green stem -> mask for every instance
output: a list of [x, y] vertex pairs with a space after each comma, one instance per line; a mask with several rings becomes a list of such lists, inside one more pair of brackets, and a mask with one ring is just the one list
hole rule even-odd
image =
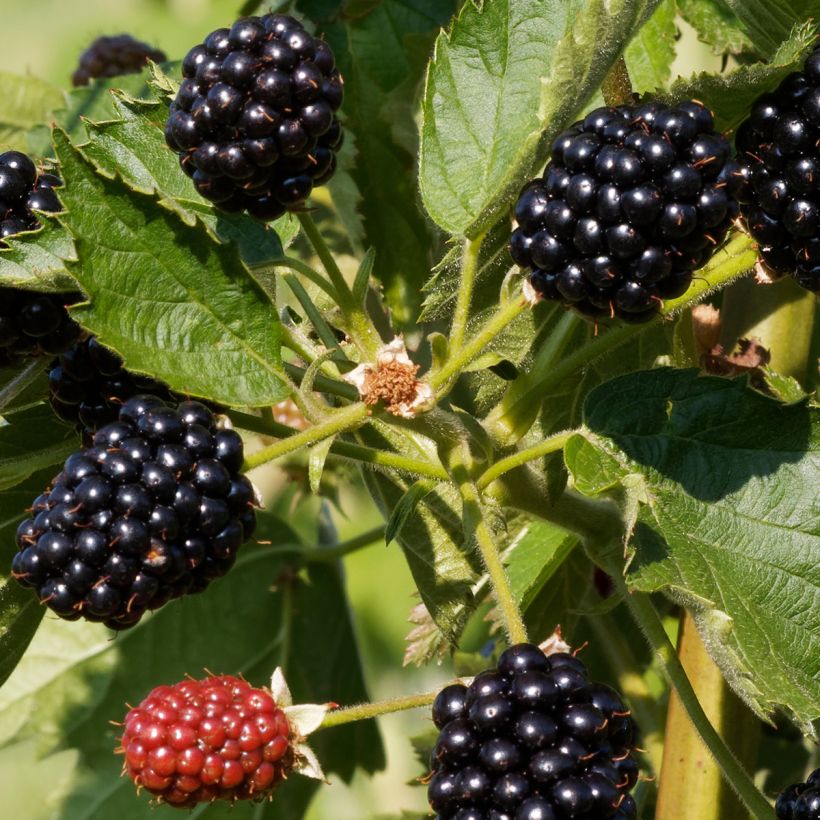
[[288, 427], [289, 435], [273, 444], [255, 453], [246, 456], [243, 470], [248, 471], [274, 460], [293, 451], [311, 446], [325, 439], [354, 429], [362, 425], [368, 418], [368, 408], [361, 402], [335, 411], [327, 420], [300, 432], [295, 432]]
[[468, 365], [479, 356], [486, 351], [488, 345], [520, 314], [528, 307], [526, 301], [523, 297], [511, 300], [501, 307], [470, 339], [467, 343], [452, 355], [441, 369], [431, 374], [429, 381], [431, 385], [437, 392], [439, 398], [446, 394], [453, 379]]
[[484, 472], [476, 482], [477, 489], [483, 490], [499, 477], [505, 473], [545, 456], [563, 449], [566, 443], [574, 431], [570, 430], [554, 434], [543, 441], [531, 447], [520, 450], [497, 461]]
[[[337, 440], [331, 445], [330, 454], [342, 458], [376, 467], [395, 469], [419, 476], [448, 481], [449, 475], [441, 465], [415, 459], [396, 453], [383, 451], [355, 443]], [[271, 420], [231, 410], [228, 414], [237, 428], [282, 439], [291, 439], [297, 435], [297, 431]]]
[[376, 330], [362, 309], [356, 302], [350, 288], [333, 256], [308, 212], [299, 212], [297, 215], [304, 232], [326, 271], [336, 293], [336, 301], [347, 323], [346, 329], [364, 354], [371, 360], [375, 360], [381, 341]]
[[642, 593], [630, 593], [621, 575], [617, 573], [614, 578], [615, 582], [624, 593], [625, 600], [637, 624], [643, 632], [652, 650], [669, 680], [674, 687], [690, 719], [729, 783], [756, 820], [773, 820], [774, 812], [771, 805], [755, 786], [753, 781], [710, 722], [703, 709], [658, 615], [649, 597]]
[[614, 62], [602, 85], [602, 94], [607, 105], [615, 106], [633, 103], [633, 89], [624, 56], [620, 55]]
[[261, 266], [251, 268], [253, 273], [263, 272], [270, 269], [275, 270], [278, 268], [288, 268], [293, 271], [302, 275], [328, 295], [335, 301], [338, 301], [338, 296], [333, 285], [326, 280], [318, 271], [306, 263], [298, 259], [288, 256], [268, 262]]
[[433, 704], [438, 692], [432, 692], [363, 704], [334, 710], [327, 713], [319, 729], [320, 730], [380, 716], [416, 708], [428, 707]]
[[473, 239], [465, 239], [462, 260], [461, 279], [459, 285], [458, 295], [450, 332], [450, 350], [457, 354], [461, 347], [468, 322], [480, 252], [484, 237], [483, 233]]
[[24, 391], [49, 367], [50, 361], [48, 357], [42, 357], [33, 360], [0, 389], [0, 413], [6, 410], [17, 397]]
[[457, 486], [463, 502], [463, 522], [466, 539], [474, 539], [482, 558], [511, 643], [527, 642], [528, 637], [520, 608], [514, 597], [501, 556], [481, 505], [479, 493], [468, 471], [469, 454], [464, 452], [467, 447], [455, 447], [451, 454], [451, 467], [452, 477]]
[[486, 419], [485, 426], [494, 439], [503, 444], [512, 444], [524, 435], [534, 420], [533, 408], [537, 411], [543, 399], [569, 378], [673, 314], [693, 305], [715, 290], [726, 285], [753, 267], [758, 254], [748, 236], [738, 233], [713, 259], [701, 272], [683, 296], [666, 302], [662, 312], [652, 321], [638, 325], [620, 324], [597, 336], [557, 364], [551, 361], [539, 368], [534, 367], [513, 381], [499, 406]]
[[382, 524], [348, 540], [330, 547], [312, 550], [304, 555], [304, 560], [309, 563], [323, 563], [335, 561], [384, 539], [385, 528]]

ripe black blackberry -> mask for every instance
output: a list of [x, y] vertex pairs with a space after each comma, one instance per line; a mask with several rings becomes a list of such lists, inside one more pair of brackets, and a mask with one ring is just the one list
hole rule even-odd
[[335, 114], [342, 102], [343, 83], [330, 48], [324, 41], [312, 37], [295, 18], [282, 14], [270, 14], [239, 19], [230, 29], [217, 29], [186, 55], [182, 67], [184, 77], [166, 125], [167, 144], [179, 154], [181, 167], [192, 179], [197, 191], [224, 211], [247, 211], [259, 220], [270, 221], [301, 205], [317, 185], [324, 184], [335, 172], [336, 154], [342, 143], [342, 130]]
[[768, 267], [777, 274], [791, 273], [802, 287], [815, 292], [820, 291], [820, 44], [805, 61], [802, 72], [792, 73], [782, 81], [775, 91], [763, 95], [754, 103], [749, 117], [739, 128], [736, 135], [737, 151], [747, 164], [750, 179], [749, 190], [740, 209], [752, 237], [759, 243], [761, 257]]
[[590, 316], [616, 315], [628, 321], [646, 321], [656, 313], [662, 300], [679, 296], [689, 288], [693, 271], [702, 266], [723, 240], [739, 208], [735, 197], [743, 181], [742, 168], [731, 158], [727, 139], [714, 131], [712, 114], [702, 105], [691, 100], [670, 108], [659, 103], [596, 109], [563, 133], [552, 144], [552, 159], [543, 176], [525, 185], [514, 210], [518, 225], [511, 237], [511, 253], [517, 264], [531, 270], [530, 284], [541, 297], [563, 302]]
[[635, 804], [629, 794], [637, 779], [637, 765], [631, 756], [637, 727], [617, 692], [602, 684], [590, 683], [582, 661], [564, 652], [547, 657], [536, 645], [518, 644], [503, 652], [497, 667], [480, 673], [468, 687], [456, 683], [441, 690], [432, 708], [433, 720], [440, 732], [432, 757], [428, 799], [439, 820], [487, 818], [494, 820], [557, 820], [561, 818], [592, 820], [636, 818]]
[[135, 625], [147, 609], [157, 609], [172, 598], [203, 591], [212, 580], [225, 574], [233, 564], [239, 547], [252, 535], [255, 527], [252, 484], [239, 472], [243, 461], [242, 439], [232, 429], [218, 429], [211, 411], [199, 402], [182, 402], [175, 410], [154, 396], [137, 396], [123, 404], [117, 421], [98, 430], [91, 446], [71, 455], [49, 489], [32, 502], [31, 517], [19, 525], [12, 574], [22, 585], [33, 588], [42, 602], [63, 619], [101, 621], [117, 631]]
[[126, 370], [119, 356], [101, 344], [94, 336], [77, 343], [53, 362], [48, 375], [51, 405], [58, 417], [76, 426], [81, 433], [86, 444], [90, 444], [93, 435], [99, 428], [116, 420], [123, 403], [132, 397], [141, 394], [152, 394], [166, 401], [182, 400], [164, 384], [148, 376], [142, 376]]
[[142, 71], [149, 59], [155, 62], [165, 62], [167, 58], [164, 52], [134, 38], [127, 34], [112, 36], [100, 36], [82, 54], [77, 67], [72, 75], [72, 84], [76, 87], [88, 85], [92, 78], [108, 78]]
[[776, 812], [777, 820], [820, 820], [820, 769], [815, 769], [805, 782], [790, 786], [779, 795], [776, 804]]
[[0, 367], [17, 366], [24, 357], [44, 355], [58, 355], [71, 347], [80, 335], [80, 327], [69, 317], [66, 306], [81, 300], [81, 294], [48, 294], [0, 287]]
[[19, 151], [0, 152], [0, 249], [8, 246], [2, 240], [9, 236], [28, 230], [35, 230], [40, 224], [34, 211], [55, 212], [61, 210], [61, 205], [53, 189], [62, 185], [61, 179], [52, 173], [39, 171], [30, 157]]

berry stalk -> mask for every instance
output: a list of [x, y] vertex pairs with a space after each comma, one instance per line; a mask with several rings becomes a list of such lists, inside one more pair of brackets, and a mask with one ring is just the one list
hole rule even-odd
[[574, 431], [570, 430], [557, 433], [530, 447], [518, 451], [496, 462], [483, 473], [475, 484], [479, 490], [483, 490], [502, 475], [512, 470], [550, 454], [563, 450], [569, 438], [573, 435]]
[[528, 639], [526, 628], [520, 608], [513, 594], [510, 583], [492, 532], [481, 504], [479, 492], [468, 469], [469, 455], [464, 452], [464, 448], [456, 447], [451, 454], [451, 474], [463, 501], [463, 521], [465, 536], [468, 540], [474, 540], [481, 554], [497, 602], [501, 611], [510, 644], [526, 643]]
[[754, 266], [757, 256], [753, 243], [746, 235], [738, 234], [702, 270], [700, 276], [683, 296], [667, 301], [661, 314], [645, 324], [621, 324], [597, 336], [556, 365], [551, 361], [546, 365], [539, 362], [512, 382], [500, 404], [489, 414], [485, 422], [486, 430], [501, 444], [511, 444], [518, 440], [527, 432], [544, 397], [572, 375], [607, 355], [661, 321], [697, 303], [710, 293], [719, 289], [743, 274]]
[[296, 450], [310, 446], [330, 437], [352, 430], [360, 426], [367, 420], [369, 412], [367, 407], [362, 402], [335, 411], [328, 420], [300, 432], [294, 433], [261, 450], [246, 457], [243, 470], [248, 471]]
[[458, 352], [462, 346], [465, 332], [467, 326], [481, 247], [484, 239], [484, 233], [474, 238], [468, 238], [464, 240], [460, 286], [450, 332], [450, 350]]
[[473, 361], [484, 352], [489, 344], [513, 321], [527, 308], [527, 303], [523, 296], [506, 303], [476, 332], [464, 346], [450, 356], [444, 366], [439, 370], [431, 374], [429, 381], [432, 387], [436, 390], [438, 398], [446, 394], [455, 376], [461, 372]]
[[[379, 450], [363, 445], [351, 442], [337, 440], [333, 442], [329, 451], [331, 455], [376, 467], [390, 468], [417, 475], [446, 481], [449, 477], [443, 466], [410, 458], [397, 453]], [[285, 440], [290, 439], [297, 435], [297, 431], [275, 421], [231, 410], [228, 414], [235, 425], [241, 429]], [[298, 445], [293, 449], [298, 449], [303, 445]]]
[[411, 709], [426, 707], [432, 705], [438, 693], [437, 691], [413, 695], [347, 707], [328, 712], [319, 729], [324, 729]]

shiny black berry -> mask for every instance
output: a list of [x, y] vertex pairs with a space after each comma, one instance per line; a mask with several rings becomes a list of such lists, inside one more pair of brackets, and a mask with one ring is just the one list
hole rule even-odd
[[479, 673], [467, 687], [456, 683], [441, 690], [433, 706], [433, 720], [440, 732], [431, 760], [433, 775], [428, 786], [429, 803], [439, 817], [505, 820], [543, 820], [630, 817], [628, 795], [637, 778], [637, 765], [631, 755], [635, 731], [632, 719], [618, 692], [604, 685], [590, 683], [583, 663], [573, 655], [561, 653], [546, 656], [539, 647], [521, 643], [504, 651], [496, 667]]
[[[515, 209], [516, 227], [509, 246], [515, 263], [531, 270], [530, 285], [541, 298], [562, 302], [589, 316], [616, 315], [628, 322], [646, 321], [656, 315], [664, 299], [677, 292], [682, 279], [676, 274], [702, 266], [722, 242], [737, 211], [737, 197], [746, 184], [745, 172], [731, 158], [727, 139], [715, 131], [711, 113], [698, 102], [688, 101], [671, 108], [656, 102], [638, 107], [598, 108], [554, 140], [551, 162], [543, 177], [525, 185]], [[807, 233], [817, 217], [804, 206], [791, 217]], [[794, 168], [791, 173], [805, 177], [811, 170]], [[669, 278], [676, 280], [674, 286], [665, 285]]]
[[[190, 591], [201, 591], [230, 568], [240, 547], [254, 531], [253, 492], [249, 481], [240, 473], [235, 433], [219, 430], [210, 409], [197, 402], [186, 402], [173, 409], [156, 396], [131, 396], [121, 407], [117, 420], [97, 430], [91, 446], [69, 457], [49, 490], [32, 503], [32, 517], [21, 524], [17, 532], [18, 551], [12, 562], [12, 573], [22, 585], [33, 588], [41, 601], [61, 617], [71, 620], [81, 617], [121, 630], [134, 625], [144, 613]], [[199, 449], [209, 454], [204, 458], [185, 449], [186, 432], [195, 427]], [[68, 368], [79, 367], [79, 356]]]
[[95, 40], [82, 54], [77, 67], [72, 75], [72, 82], [75, 87], [88, 85], [93, 78], [108, 78], [141, 71], [149, 60], [156, 62], [164, 62], [167, 58], [163, 52], [126, 34], [114, 36], [102, 36]]
[[228, 212], [245, 211], [264, 222], [276, 219], [289, 210], [300, 209], [315, 187], [324, 184], [333, 175], [343, 135], [336, 114], [343, 100], [343, 82], [328, 44], [310, 35], [298, 20], [280, 13], [239, 19], [230, 29], [218, 29], [189, 51], [182, 64], [183, 79], [165, 128], [168, 145], [179, 154], [180, 163], [201, 195]]
[[775, 807], [777, 820], [820, 820], [820, 769], [815, 769], [805, 782], [792, 785], [781, 792], [777, 799]]
[[816, 47], [805, 63], [803, 71], [794, 73], [785, 78], [777, 89], [762, 96], [755, 102], [746, 121], [737, 129], [736, 144], [746, 177], [745, 192], [739, 197], [744, 221], [752, 237], [758, 242], [761, 259], [775, 274], [791, 274], [802, 287], [815, 292], [820, 291], [820, 268], [808, 261], [809, 247], [820, 231], [820, 147], [820, 80], [814, 71], [820, 52]]

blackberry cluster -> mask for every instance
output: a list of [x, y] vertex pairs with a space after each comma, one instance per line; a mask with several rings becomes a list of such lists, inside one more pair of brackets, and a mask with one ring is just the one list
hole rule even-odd
[[561, 301], [590, 316], [615, 315], [628, 321], [647, 321], [657, 312], [661, 299], [677, 297], [689, 288], [693, 272], [704, 264], [724, 238], [739, 209], [735, 197], [744, 181], [741, 167], [730, 156], [730, 146], [724, 136], [714, 132], [711, 112], [698, 102], [687, 101], [670, 108], [659, 103], [596, 109], [553, 141], [551, 160], [543, 177], [526, 184], [514, 209], [518, 227], [512, 234], [511, 251], [516, 264], [531, 269], [530, 281], [535, 291], [545, 299]]
[[70, 456], [50, 489], [32, 502], [31, 517], [20, 524], [16, 537], [18, 549], [12, 563], [12, 574], [23, 585], [35, 589], [41, 601], [63, 619], [101, 621], [115, 630], [135, 625], [147, 609], [157, 609], [172, 598], [203, 591], [212, 580], [225, 574], [234, 563], [238, 549], [254, 532], [253, 490], [249, 480], [239, 473], [243, 460], [243, 443], [235, 430], [217, 429], [212, 412], [199, 402], [182, 402], [175, 410], [153, 396], [137, 396], [121, 407], [118, 421], [101, 428], [93, 437], [93, 445]]
[[164, 52], [134, 38], [126, 33], [115, 36], [103, 36], [96, 39], [82, 54], [78, 65], [72, 75], [72, 84], [76, 87], [88, 85], [92, 78], [108, 78], [141, 71], [149, 60], [156, 62], [165, 62], [167, 58]]
[[761, 257], [769, 268], [780, 274], [790, 273], [802, 287], [815, 292], [820, 291], [820, 44], [807, 59], [802, 72], [793, 73], [784, 79], [776, 90], [760, 97], [755, 103], [748, 118], [738, 129], [735, 142], [738, 152], [749, 165], [750, 189], [741, 210], [750, 233], [759, 244]]
[[520, 643], [503, 652], [496, 668], [480, 673], [468, 687], [457, 684], [442, 689], [433, 705], [433, 720], [440, 732], [432, 757], [433, 774], [428, 787], [428, 799], [439, 820], [595, 820], [636, 818], [636, 806], [629, 792], [637, 781], [638, 767], [631, 755], [637, 728], [619, 695], [606, 685], [590, 683], [583, 662], [571, 655], [561, 653], [547, 656], [536, 646]]
[[816, 769], [808, 778], [806, 782], [790, 786], [781, 793], [776, 802], [776, 812], [777, 820], [820, 820], [820, 769]]
[[80, 328], [68, 315], [65, 305], [75, 303], [81, 299], [81, 294], [47, 294], [10, 288], [0, 287], [0, 367], [16, 366], [23, 357], [46, 354], [57, 355], [69, 349], [80, 336]]
[[262, 17], [241, 18], [229, 29], [217, 29], [186, 55], [182, 67], [184, 77], [167, 123], [166, 136], [169, 146], [179, 153], [181, 167], [191, 177], [198, 192], [225, 211], [244, 211], [267, 222], [302, 204], [314, 188], [332, 177], [343, 134], [335, 114], [343, 99], [343, 83], [330, 48], [324, 41], [312, 37], [295, 18], [280, 14], [268, 14]]
[[244, 680], [230, 676], [212, 676], [202, 680], [186, 680], [171, 686], [157, 686], [140, 704], [126, 715], [121, 743], [125, 758], [124, 770], [134, 782], [173, 807], [186, 808], [217, 799], [231, 800], [260, 799], [268, 795], [289, 772], [294, 758], [288, 720], [267, 689], [253, 688]]
[[36, 228], [41, 224], [33, 211], [56, 212], [61, 210], [61, 205], [53, 189], [62, 185], [61, 179], [54, 174], [38, 171], [34, 163], [26, 154], [16, 151], [8, 151], [0, 154], [0, 248], [7, 246], [1, 241], [8, 236]]
[[89, 444], [96, 430], [117, 420], [120, 408], [125, 401], [139, 394], [152, 394], [169, 402], [180, 399], [164, 384], [148, 376], [142, 376], [126, 370], [119, 356], [104, 346], [94, 336], [79, 342], [53, 362], [48, 375], [51, 405], [58, 417], [76, 426], [83, 436], [84, 442]]

